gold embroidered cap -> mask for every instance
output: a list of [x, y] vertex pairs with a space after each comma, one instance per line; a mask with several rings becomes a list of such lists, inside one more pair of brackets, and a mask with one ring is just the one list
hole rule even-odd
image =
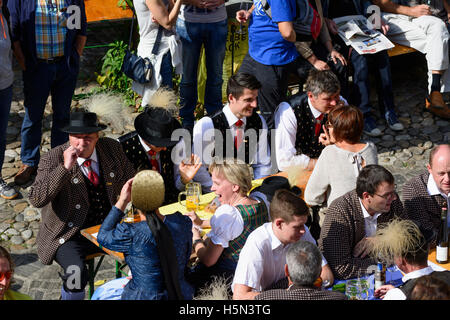
[[136, 174], [133, 180], [131, 194], [131, 200], [133, 205], [138, 209], [144, 212], [151, 211], [155, 210], [161, 206], [164, 200], [165, 193], [165, 189], [164, 182], [162, 177], [157, 171], [151, 170], [143, 170]]

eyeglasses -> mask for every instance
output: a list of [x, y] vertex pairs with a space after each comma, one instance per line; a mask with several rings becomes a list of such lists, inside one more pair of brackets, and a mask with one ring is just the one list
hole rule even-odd
[[397, 197], [396, 188], [397, 190], [397, 186], [395, 183], [394, 188], [394, 190], [393, 191], [388, 193], [384, 195], [380, 195], [376, 193], [373, 194], [376, 195], [386, 200], [389, 200], [393, 198]]
[[8, 280], [12, 277], [13, 273], [12, 271], [7, 271], [9, 272], [0, 272], [0, 281], [2, 281], [6, 278]]

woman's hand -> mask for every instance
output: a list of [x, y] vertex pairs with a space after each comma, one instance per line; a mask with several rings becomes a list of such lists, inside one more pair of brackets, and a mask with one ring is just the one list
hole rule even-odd
[[131, 178], [123, 185], [119, 198], [115, 206], [123, 212], [124, 212], [125, 209], [127, 205], [131, 200], [131, 193], [132, 183], [134, 178]]
[[201, 226], [203, 220], [199, 218], [195, 211], [190, 211], [185, 214], [192, 220], [193, 225], [197, 226]]
[[327, 146], [331, 144], [332, 144], [329, 133], [325, 125], [322, 126], [324, 132], [320, 134], [318, 141], [319, 141], [322, 145]]

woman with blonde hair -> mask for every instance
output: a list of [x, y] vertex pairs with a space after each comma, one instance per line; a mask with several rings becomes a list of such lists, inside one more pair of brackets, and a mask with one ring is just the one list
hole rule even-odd
[[194, 224], [193, 230], [193, 249], [199, 260], [199, 264], [193, 268], [188, 278], [197, 290], [201, 288], [216, 276], [232, 279], [236, 267], [240, 252], [249, 234], [258, 227], [268, 221], [268, 214], [265, 202], [256, 200], [248, 196], [251, 186], [251, 174], [248, 165], [236, 159], [229, 159], [219, 160], [215, 159], [209, 168], [213, 183], [211, 190], [215, 193], [220, 204], [210, 221], [211, 230], [206, 239], [203, 240], [197, 227], [206, 225], [194, 212], [188, 213]]
[[355, 106], [349, 105], [347, 106], [338, 106], [329, 113], [327, 122], [324, 129], [323, 137], [325, 141], [329, 141], [331, 144], [324, 148], [320, 155], [312, 173], [308, 181], [305, 191], [305, 200], [308, 205], [313, 206], [321, 206], [325, 201], [328, 207], [333, 200], [356, 188], [356, 180], [361, 169], [366, 165], [378, 163], [376, 146], [371, 142], [364, 143], [360, 141], [363, 131], [364, 124], [362, 112]]

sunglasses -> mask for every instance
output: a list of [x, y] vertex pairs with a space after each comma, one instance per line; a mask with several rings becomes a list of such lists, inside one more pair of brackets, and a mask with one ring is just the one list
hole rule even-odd
[[0, 272], [0, 281], [2, 281], [6, 278], [8, 280], [12, 277], [13, 273], [12, 271], [7, 271], [9, 272]]

